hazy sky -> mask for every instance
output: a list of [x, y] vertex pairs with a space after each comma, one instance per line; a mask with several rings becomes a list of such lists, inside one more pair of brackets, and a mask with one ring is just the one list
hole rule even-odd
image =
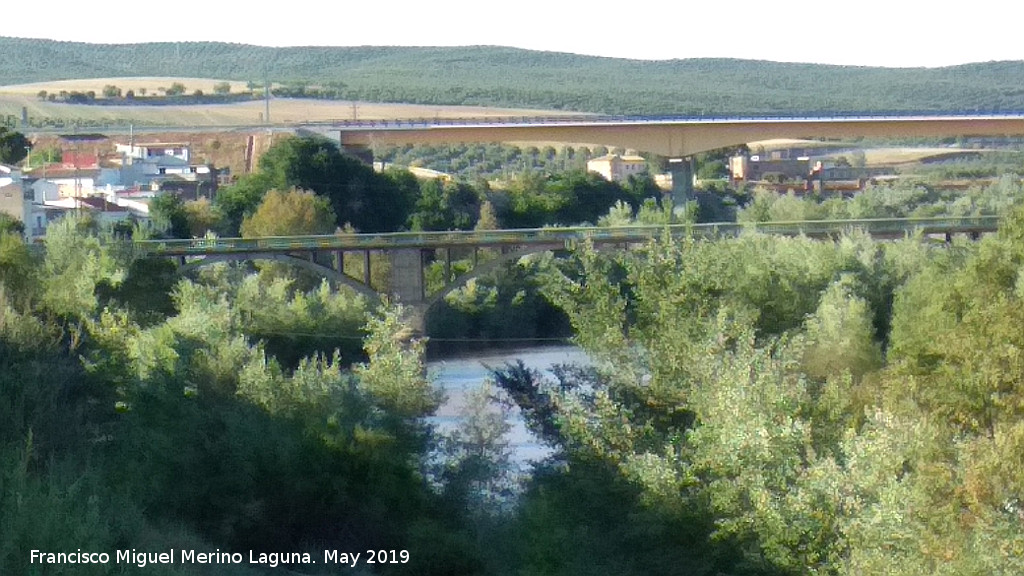
[[640, 2], [572, 2], [565, 0], [513, 0], [506, 2], [455, 0], [393, 0], [389, 2], [310, 0], [263, 1], [259, 0], [180, 0], [159, 4], [101, 3], [64, 0], [45, 1], [46, 18], [29, 18], [21, 25], [0, 29], [0, 35], [105, 43], [160, 41], [219, 41], [276, 46], [326, 45], [331, 46], [382, 45], [430, 46], [497, 45], [627, 58], [656, 59], [707, 57], [753, 58], [779, 61], [892, 66], [937, 66], [995, 60], [1024, 60], [1024, 46], [1020, 34], [1024, 5], [1016, 0], [975, 0], [971, 2], [925, 2], [921, 0], [869, 0], [833, 2], [794, 2], [759, 0]]

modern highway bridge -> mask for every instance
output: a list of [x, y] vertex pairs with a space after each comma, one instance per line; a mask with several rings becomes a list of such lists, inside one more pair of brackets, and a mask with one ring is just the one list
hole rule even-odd
[[[967, 234], [973, 237], [997, 230], [999, 218], [994, 216], [965, 217], [810, 221], [748, 224], [726, 223], [662, 226], [587, 227], [455, 232], [419, 232], [252, 238], [214, 238], [183, 240], [147, 240], [134, 242], [135, 253], [142, 257], [172, 258], [179, 262], [183, 272], [218, 262], [253, 260], [275, 260], [299, 266], [342, 284], [372, 298], [380, 295], [370, 281], [370, 252], [383, 252], [388, 256], [391, 266], [391, 286], [383, 290], [407, 307], [412, 327], [422, 333], [427, 312], [437, 302], [470, 279], [492, 270], [507, 261], [541, 251], [565, 251], [582, 242], [628, 248], [661, 236], [711, 238], [737, 235], [744, 232], [813, 237], [835, 237], [849, 231], [861, 230], [877, 238], [901, 238], [911, 234], [940, 235], [948, 241], [955, 235]], [[427, 294], [425, 267], [436, 259], [444, 262], [446, 283], [440, 290]], [[464, 274], [453, 276], [451, 266], [453, 252], [473, 257], [474, 267]], [[346, 255], [362, 257], [361, 277], [348, 276], [344, 270]], [[489, 248], [498, 255], [476, 265], [478, 251]]]
[[778, 138], [857, 138], [992, 136], [1024, 135], [1024, 112], [971, 112], [955, 113], [844, 113], [751, 117], [630, 117], [570, 115], [545, 117], [489, 118], [456, 120], [420, 119], [381, 121], [344, 121], [318, 126], [319, 130], [336, 138], [347, 149], [368, 148], [382, 144], [509, 142], [514, 141], [549, 141], [619, 147], [658, 154], [669, 159], [669, 169], [673, 176], [673, 196], [679, 205], [692, 191], [692, 156], [697, 153], [754, 141]]
[[[544, 141], [626, 148], [658, 154], [669, 159], [669, 169], [673, 176], [673, 195], [678, 204], [692, 192], [692, 156], [700, 152], [774, 138], [890, 138], [895, 137], [1024, 136], [1024, 111], [919, 111], [854, 113], [830, 112], [797, 113], [773, 116], [612, 116], [573, 114], [549, 116], [501, 117], [453, 119], [425, 118], [397, 120], [342, 120], [281, 125], [191, 127], [186, 130], [270, 130], [322, 134], [334, 139], [347, 149], [367, 149], [382, 145]], [[180, 127], [135, 126], [136, 133], [184, 129]]]
[[669, 158], [684, 158], [700, 152], [772, 138], [935, 137], [1024, 135], [1024, 111], [1008, 112], [910, 113], [843, 113], [771, 116], [706, 117], [569, 115], [544, 117], [502, 117], [471, 119], [429, 119], [346, 121], [317, 125], [322, 131], [336, 135], [342, 145], [369, 147], [379, 144], [454, 143], [526, 141], [550, 141], [591, 144], [628, 148], [657, 154]]

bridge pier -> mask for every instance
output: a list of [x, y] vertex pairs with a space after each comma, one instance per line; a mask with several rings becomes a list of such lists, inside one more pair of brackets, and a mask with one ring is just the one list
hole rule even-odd
[[672, 177], [672, 183], [671, 198], [674, 211], [681, 210], [688, 201], [692, 200], [694, 195], [693, 180], [694, 175], [693, 166], [693, 158], [689, 156], [682, 158], [677, 158], [669, 159], [668, 164], [668, 170]]
[[[391, 271], [390, 285], [388, 293], [392, 300], [402, 306], [401, 320], [410, 330], [409, 338], [423, 338], [426, 334], [426, 317], [429, 305], [426, 296], [426, 292], [423, 249], [418, 248], [391, 249], [389, 256]], [[369, 284], [370, 266], [369, 251], [364, 251], [364, 264], [363, 269], [366, 283]]]
[[399, 303], [408, 306], [422, 303], [426, 300], [422, 252], [420, 248], [403, 249], [396, 249], [391, 252], [391, 294]]

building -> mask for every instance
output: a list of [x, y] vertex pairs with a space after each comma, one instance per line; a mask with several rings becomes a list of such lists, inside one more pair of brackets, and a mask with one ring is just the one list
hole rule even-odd
[[163, 143], [137, 144], [132, 143], [127, 145], [121, 144], [115, 144], [116, 152], [129, 161], [147, 161], [156, 162], [173, 158], [187, 164], [191, 161], [190, 146], [183, 143]]
[[193, 164], [189, 145], [181, 143], [152, 143], [148, 144], [116, 144], [116, 152], [121, 155], [121, 164], [119, 184], [125, 188], [146, 187], [156, 190], [165, 188], [167, 184], [172, 184], [171, 188], [177, 189], [186, 188], [192, 191], [192, 195], [199, 197], [204, 192], [209, 196], [215, 192], [218, 182], [217, 173], [212, 166], [205, 164]]
[[27, 223], [30, 222], [33, 193], [31, 189], [26, 189], [23, 184], [21, 173], [18, 169], [11, 166], [0, 164], [0, 211], [26, 224], [26, 233], [28, 233]]
[[636, 155], [627, 155], [609, 154], [587, 161], [587, 171], [598, 173], [607, 180], [614, 182], [621, 182], [626, 180], [631, 176], [647, 173], [647, 163], [645, 159]]
[[780, 182], [790, 180], [806, 180], [811, 172], [811, 163], [808, 157], [776, 159], [764, 159], [759, 155], [738, 155], [729, 158], [729, 171], [731, 180], [735, 182], [742, 181], [757, 181], [772, 180]]
[[56, 186], [51, 183], [37, 187], [38, 181], [22, 177], [19, 170], [0, 164], [0, 211], [18, 219], [24, 226], [25, 239], [31, 241], [43, 237], [49, 223], [65, 214], [67, 210], [58, 206], [48, 206], [43, 203], [48, 196], [56, 200]]
[[38, 170], [32, 172], [33, 176], [51, 183], [56, 187], [59, 198], [68, 198], [88, 196], [94, 193], [99, 188], [118, 185], [120, 178], [118, 169], [106, 168], [85, 169], [79, 168], [47, 168], [37, 175]]

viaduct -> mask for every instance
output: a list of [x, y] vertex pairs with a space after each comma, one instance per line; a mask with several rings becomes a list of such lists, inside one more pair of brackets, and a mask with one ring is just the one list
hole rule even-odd
[[564, 116], [538, 118], [509, 118], [447, 121], [417, 120], [342, 122], [328, 126], [320, 126], [320, 130], [334, 137], [346, 148], [369, 148], [382, 144], [433, 143], [471, 143], [525, 141], [548, 141], [627, 148], [657, 154], [669, 159], [669, 169], [673, 176], [673, 200], [679, 203], [692, 191], [692, 156], [697, 153], [759, 140], [779, 138], [857, 138], [992, 136], [1024, 135], [1024, 112], [997, 113], [854, 115], [754, 117], [638, 117]]

